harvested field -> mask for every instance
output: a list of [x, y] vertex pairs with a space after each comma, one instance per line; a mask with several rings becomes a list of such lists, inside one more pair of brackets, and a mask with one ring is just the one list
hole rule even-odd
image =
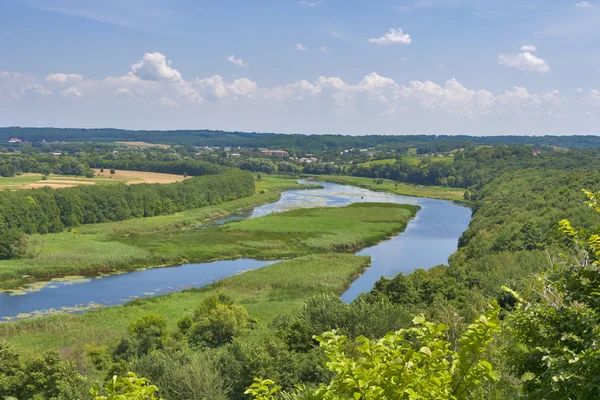
[[179, 175], [159, 173], [136, 171], [116, 170], [115, 174], [111, 175], [109, 169], [105, 169], [101, 174], [99, 169], [94, 169], [95, 175], [92, 179], [79, 176], [49, 175], [49, 179], [42, 180], [42, 174], [27, 173], [13, 177], [0, 177], [0, 190], [30, 189], [46, 187], [57, 189], [71, 187], [79, 185], [110, 184], [121, 183], [131, 184], [154, 183], [167, 184], [184, 180], [183, 176]]
[[179, 175], [160, 173], [136, 171], [120, 170], [116, 170], [116, 173], [109, 178], [111, 175], [108, 168], [101, 174], [99, 169], [93, 169], [96, 175], [94, 180], [98, 180], [109, 179], [113, 181], [123, 182], [128, 184], [151, 183], [172, 183], [185, 180], [183, 176]]

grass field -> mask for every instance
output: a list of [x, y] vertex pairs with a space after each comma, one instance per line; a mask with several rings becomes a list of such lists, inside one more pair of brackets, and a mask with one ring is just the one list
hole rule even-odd
[[454, 161], [454, 157], [444, 156], [445, 157], [431, 156], [421, 156], [413, 155], [411, 156], [404, 156], [402, 159], [406, 162], [412, 164], [418, 164], [422, 162], [429, 163], [439, 162], [440, 163], [452, 164]]
[[133, 141], [129, 142], [125, 141], [119, 141], [114, 143], [130, 147], [144, 147], [149, 148], [153, 147], [164, 148], [168, 148], [172, 146], [165, 144], [158, 144], [150, 143], [139, 141]]
[[[218, 208], [202, 209], [204, 213], [192, 210], [186, 219], [177, 224], [168, 216], [155, 218], [154, 224], [149, 223], [147, 219], [85, 226], [80, 230], [39, 236], [45, 245], [37, 258], [0, 261], [0, 288], [12, 289], [31, 282], [64, 276], [91, 275], [129, 270], [140, 268], [224, 259], [247, 258], [272, 259], [291, 258], [316, 252], [349, 251], [375, 243], [402, 230], [419, 207], [406, 205], [369, 203], [360, 203], [341, 208], [300, 209], [220, 226], [216, 226], [197, 229], [181, 229], [182, 224], [217, 212]], [[248, 204], [249, 199], [243, 199], [229, 205], [232, 210]]]
[[0, 189], [28, 189], [44, 187], [49, 187], [57, 189], [87, 184], [109, 184], [124, 183], [128, 184], [147, 183], [171, 183], [184, 180], [184, 177], [179, 175], [148, 172], [118, 170], [112, 176], [107, 168], [102, 174], [99, 169], [94, 169], [96, 175], [92, 178], [87, 178], [80, 176], [74, 176], [58, 175], [52, 174], [48, 176], [47, 180], [43, 180], [41, 174], [36, 174], [28, 173], [12, 177], [0, 177]]
[[167, 319], [171, 330], [175, 330], [177, 321], [184, 315], [190, 313], [204, 297], [216, 293], [224, 293], [235, 299], [236, 303], [243, 305], [253, 319], [258, 321], [258, 335], [278, 315], [283, 312], [293, 312], [300, 309], [307, 298], [317, 293], [333, 293], [340, 294], [369, 264], [368, 257], [340, 253], [311, 255], [277, 263], [263, 268], [227, 278], [202, 289], [191, 290], [152, 298], [136, 300], [124, 305], [89, 311], [83, 314], [61, 314], [8, 323], [0, 323], [0, 340], [5, 340], [14, 346], [25, 355], [31, 355], [52, 349], [60, 350], [64, 353], [83, 351], [90, 346], [105, 346], [113, 344], [117, 339], [125, 334], [127, 325], [138, 317], [148, 314], [162, 314]]
[[465, 189], [444, 187], [440, 186], [433, 186], [413, 185], [401, 183], [396, 184], [394, 181], [384, 179], [382, 184], [375, 184], [371, 178], [347, 176], [324, 175], [315, 177], [316, 181], [328, 182], [361, 187], [376, 191], [386, 191], [402, 195], [420, 197], [432, 198], [445, 200], [462, 201], [464, 198], [464, 193]]
[[[421, 162], [430, 163], [438, 162], [450, 164], [454, 163], [454, 157], [444, 156], [445, 157], [431, 156], [425, 156], [412, 155], [408, 156], [402, 156], [402, 160], [407, 163], [415, 165], [421, 163]], [[377, 165], [395, 164], [397, 159], [383, 159], [381, 160], [374, 160], [359, 164], [365, 166]]]

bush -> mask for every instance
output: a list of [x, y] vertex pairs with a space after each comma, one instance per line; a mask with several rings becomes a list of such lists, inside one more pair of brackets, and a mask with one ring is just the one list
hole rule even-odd
[[214, 295], [204, 299], [197, 307], [191, 319], [192, 324], [190, 326], [190, 316], [184, 316], [178, 325], [183, 333], [187, 335], [190, 345], [197, 346], [217, 347], [231, 341], [234, 337], [245, 331], [249, 325], [249, 320], [247, 312], [243, 307], [234, 305], [232, 300], [228, 297], [223, 295]]

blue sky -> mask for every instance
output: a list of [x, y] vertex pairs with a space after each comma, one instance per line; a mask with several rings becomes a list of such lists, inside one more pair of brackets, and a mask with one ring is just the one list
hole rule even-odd
[[366, 134], [371, 133], [558, 134], [596, 134], [600, 118], [600, 1], [426, 0], [387, 1], [295, 0], [197, 0], [2, 0], [0, 10], [0, 126], [117, 127], [135, 129], [214, 129], [279, 132]]

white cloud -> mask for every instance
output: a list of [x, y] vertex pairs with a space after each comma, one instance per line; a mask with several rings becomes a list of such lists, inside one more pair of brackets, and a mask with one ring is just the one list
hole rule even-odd
[[43, 86], [39, 84], [32, 84], [21, 88], [22, 95], [23, 94], [29, 94], [27, 93], [37, 94], [43, 96], [49, 96], [54, 95], [52, 91], [45, 90]]
[[64, 97], [76, 98], [81, 97], [83, 93], [76, 87], [74, 86], [72, 86], [68, 88], [62, 91], [61, 90], [61, 95]]
[[575, 7], [578, 8], [589, 8], [594, 6], [590, 3], [591, 2], [586, 1], [578, 1], [575, 3]]
[[583, 93], [583, 89], [581, 88], [577, 88], [576, 91], [578, 93]]
[[[337, 76], [322, 76], [312, 80], [305, 79], [278, 86], [261, 86], [246, 77], [228, 81], [219, 75], [186, 81], [182, 77], [179, 81], [139, 78], [133, 71], [118, 77], [108, 77], [100, 80], [84, 79], [70, 85], [61, 86], [60, 81], [41, 79], [25, 74], [0, 72], [0, 110], [17, 110], [21, 116], [32, 116], [36, 124], [48, 117], [38, 110], [61, 106], [72, 98], [82, 97], [88, 100], [68, 103], [76, 110], [76, 117], [84, 115], [87, 124], [118, 124], [134, 115], [139, 115], [138, 121], [156, 121], [161, 128], [181, 128], [184, 120], [189, 128], [201, 120], [227, 130], [232, 128], [264, 130], [297, 124], [297, 131], [342, 130], [354, 133], [373, 131], [404, 133], [410, 130], [433, 133], [441, 130], [445, 132], [500, 133], [502, 129], [524, 133], [549, 133], [558, 131], [557, 118], [562, 115], [575, 126], [579, 126], [581, 116], [588, 112], [600, 115], [600, 92], [596, 90], [586, 92], [578, 91], [567, 97], [556, 91], [533, 93], [523, 86], [497, 92], [465, 86], [455, 79], [440, 82], [424, 81], [398, 82], [374, 72], [349, 83]], [[164, 107], [163, 113], [175, 113], [169, 109], [176, 106], [178, 118], [167, 121], [158, 118], [162, 113], [148, 113], [148, 106]], [[0, 113], [5, 125], [19, 121], [10, 114], [8, 118]], [[50, 122], [68, 125], [66, 116]], [[249, 121], [262, 121], [263, 125], [243, 125]], [[231, 121], [243, 121], [238, 125], [227, 125]], [[586, 131], [574, 130], [580, 133], [591, 132], [593, 127]]]
[[379, 45], [403, 44], [407, 45], [411, 43], [412, 39], [409, 34], [404, 34], [402, 28], [391, 28], [388, 33], [387, 33], [381, 37], [377, 38], [371, 38], [367, 41], [370, 43], [374, 43]]
[[168, 62], [163, 54], [156, 52], [152, 53], [145, 53], [142, 60], [132, 66], [132, 71], [135, 76], [141, 79], [152, 81], [175, 82], [181, 82], [182, 80], [181, 74], [177, 70], [170, 67], [170, 61]]
[[547, 61], [528, 52], [521, 52], [517, 54], [500, 54], [497, 59], [499, 64], [507, 67], [514, 68], [525, 71], [541, 73], [546, 73], [550, 71], [550, 67], [547, 62]]
[[158, 102], [160, 105], [168, 107], [177, 107], [178, 105], [178, 103], [171, 99], [167, 97], [161, 97]]
[[83, 80], [83, 76], [78, 74], [70, 74], [57, 73], [51, 74], [46, 76], [45, 79], [47, 82], [52, 83], [59, 85], [71, 85], [79, 83]]
[[119, 96], [132, 96], [133, 94], [130, 89], [126, 88], [119, 88], [116, 90], [116, 94]]
[[313, 7], [318, 5], [322, 3], [323, 2], [319, 0], [315, 1], [300, 0], [299, 2], [298, 0], [298, 4], [305, 7]]
[[295, 49], [299, 51], [303, 51], [307, 50], [307, 47], [300, 43], [298, 43], [297, 45], [296, 43]]
[[339, 39], [343, 39], [343, 35], [340, 33], [335, 31], [331, 31], [330, 33], [334, 38]]
[[320, 47], [320, 51], [324, 53], [325, 53], [329, 52], [329, 48], [326, 46], [324, 45]]
[[520, 49], [521, 52], [533, 52], [537, 51], [537, 50], [536, 46], [530, 45], [522, 45]]
[[234, 55], [230, 55], [226, 60], [240, 67], [246, 67], [247, 65], [246, 61], [245, 63], [241, 58], [235, 58], [235, 56]]

